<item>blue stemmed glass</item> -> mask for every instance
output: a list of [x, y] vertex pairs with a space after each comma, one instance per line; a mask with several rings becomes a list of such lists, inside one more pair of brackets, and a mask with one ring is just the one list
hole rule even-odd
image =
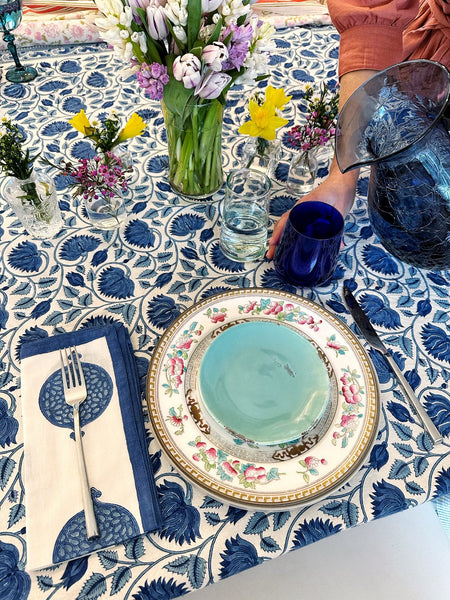
[[317, 201], [306, 201], [295, 206], [291, 211], [274, 258], [274, 264], [277, 271], [285, 280], [297, 286], [305, 286], [312, 287], [327, 283], [336, 269], [344, 228], [344, 220], [340, 212], [329, 204]]
[[14, 60], [15, 67], [6, 72], [6, 78], [10, 81], [16, 83], [31, 81], [37, 76], [37, 72], [35, 68], [31, 67], [24, 67], [20, 62], [14, 40], [14, 35], [10, 32], [15, 29], [20, 25], [22, 18], [22, 0], [16, 0], [10, 1], [8, 0], [0, 0], [0, 26], [3, 34], [3, 38]]

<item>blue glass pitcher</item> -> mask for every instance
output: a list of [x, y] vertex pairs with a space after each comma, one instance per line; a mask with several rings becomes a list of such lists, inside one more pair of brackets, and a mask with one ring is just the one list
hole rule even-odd
[[368, 194], [368, 214], [373, 229], [386, 249], [399, 259], [415, 266], [433, 270], [450, 269], [450, 137], [445, 112], [448, 107], [450, 91], [450, 74], [444, 66], [429, 60], [413, 60], [398, 64], [376, 74], [356, 90], [345, 104], [338, 118], [336, 137], [336, 159], [342, 172], [367, 165], [371, 166]]

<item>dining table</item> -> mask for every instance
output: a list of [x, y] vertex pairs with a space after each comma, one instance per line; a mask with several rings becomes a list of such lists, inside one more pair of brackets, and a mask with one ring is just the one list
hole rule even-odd
[[[172, 190], [167, 179], [168, 157], [164, 121], [159, 102], [149, 99], [122, 62], [106, 44], [100, 42], [27, 47], [20, 52], [22, 62], [36, 67], [39, 76], [31, 83], [17, 84], [0, 80], [1, 113], [23, 128], [31, 152], [53, 161], [83, 157], [92, 147], [68, 122], [82, 108], [89, 117], [100, 118], [114, 109], [124, 120], [136, 111], [148, 125], [143, 134], [130, 140], [127, 148], [133, 163], [126, 200], [127, 219], [115, 230], [97, 230], [88, 219], [81, 199], [72, 194], [63, 175], [41, 164], [54, 177], [64, 225], [52, 238], [40, 240], [29, 236], [7, 202], [0, 182], [0, 596], [9, 600], [94, 600], [101, 597], [140, 600], [176, 598], [288, 553], [303, 547], [340, 532], [450, 494], [450, 271], [429, 271], [401, 262], [383, 247], [371, 227], [366, 206], [369, 171], [361, 170], [355, 203], [346, 220], [338, 265], [329, 283], [313, 288], [298, 288], [281, 278], [270, 259], [240, 264], [225, 257], [219, 247], [223, 189], [207, 200], [187, 200]], [[295, 295], [333, 314], [354, 336], [370, 358], [376, 372], [380, 411], [376, 432], [353, 477], [319, 499], [282, 508], [244, 505], [203, 488], [172, 460], [155, 431], [146, 400], [146, 379], [153, 355], [165, 331], [187, 311], [217, 295], [254, 289]], [[120, 322], [129, 332], [138, 368], [147, 441], [163, 520], [160, 529], [88, 555], [33, 572], [27, 566], [27, 483], [23, 474], [24, 444], [22, 419], [20, 351], [22, 344], [86, 327]], [[283, 151], [271, 179], [270, 226], [298, 200], [285, 189], [292, 152], [285, 140], [288, 127], [303, 122], [305, 85], [336, 87], [339, 35], [331, 24], [279, 27], [274, 34], [275, 47], [271, 54], [269, 83], [293, 96], [283, 114], [290, 124], [278, 132]], [[382, 356], [364, 342], [344, 301], [343, 284], [350, 287], [444, 439], [433, 445]], [[227, 94], [222, 137], [224, 175], [240, 165], [245, 136], [238, 133], [250, 95], [267, 84], [264, 80], [252, 87], [236, 84]], [[317, 182], [326, 176], [329, 163], [324, 159], [319, 166]], [[4, 71], [11, 58], [4, 51], [0, 64]]]

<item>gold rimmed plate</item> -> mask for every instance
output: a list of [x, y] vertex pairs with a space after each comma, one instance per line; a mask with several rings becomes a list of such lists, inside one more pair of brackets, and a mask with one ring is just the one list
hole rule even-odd
[[[147, 378], [147, 401], [155, 433], [163, 449], [175, 464], [187, 477], [213, 496], [250, 509], [279, 510], [315, 501], [328, 495], [341, 486], [360, 468], [376, 437], [380, 411], [377, 381], [371, 361], [350, 329], [327, 310], [298, 296], [277, 290], [245, 289], [215, 295], [195, 305], [180, 316], [163, 335], [154, 351]], [[296, 408], [296, 388], [299, 392], [298, 403], [300, 410]], [[322, 394], [317, 398], [314, 393], [315, 387]]]

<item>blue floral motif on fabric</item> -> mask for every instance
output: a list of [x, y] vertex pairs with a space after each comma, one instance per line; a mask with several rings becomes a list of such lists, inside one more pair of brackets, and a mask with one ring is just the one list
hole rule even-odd
[[157, 580], [145, 583], [144, 586], [140, 586], [138, 593], [133, 595], [133, 600], [171, 600], [188, 593], [188, 589], [184, 583], [179, 584], [171, 577], [168, 581], [160, 576]]
[[155, 244], [155, 234], [146, 222], [137, 219], [129, 222], [126, 227], [124, 235], [128, 242], [141, 248], [152, 248]]
[[[82, 427], [100, 417], [104, 412], [111, 401], [113, 390], [113, 382], [107, 371], [98, 365], [81, 361], [82, 368], [85, 378], [88, 397], [80, 407], [80, 423]], [[39, 406], [42, 413], [49, 422], [58, 427], [73, 429], [73, 409], [65, 400], [61, 373], [59, 369], [47, 378], [42, 387], [39, 394]]]
[[450, 335], [446, 333], [444, 329], [430, 323], [428, 323], [421, 329], [421, 337], [426, 349], [435, 359], [442, 360], [450, 363]]
[[147, 313], [147, 317], [154, 326], [161, 329], [166, 329], [181, 313], [180, 308], [170, 296], [159, 294], [152, 299], [148, 304]]
[[158, 493], [160, 497], [160, 504], [163, 522], [163, 528], [159, 530], [158, 535], [171, 541], [173, 540], [179, 544], [194, 542], [200, 535], [199, 527], [200, 523], [200, 514], [197, 508], [193, 507], [187, 499], [182, 487], [177, 483], [170, 481], [166, 481], [158, 487]]
[[64, 588], [68, 589], [83, 577], [83, 576], [87, 570], [88, 562], [88, 556], [72, 560], [68, 562], [63, 574], [61, 578]]
[[100, 538], [93, 540], [87, 540], [85, 517], [83, 510], [76, 514], [68, 520], [61, 530], [56, 540], [52, 558], [55, 563], [66, 561], [84, 554], [89, 554], [97, 550], [114, 544], [115, 539], [131, 539], [139, 534], [139, 527], [133, 515], [126, 509], [120, 505], [98, 501], [102, 493], [92, 488], [91, 492], [93, 497], [94, 509], [100, 533]]
[[203, 228], [206, 222], [204, 217], [198, 215], [192, 214], [178, 215], [172, 222], [170, 233], [175, 236], [183, 237], [191, 235], [194, 232]]
[[379, 471], [387, 462], [389, 459], [389, 454], [387, 448], [387, 442], [382, 442], [382, 443], [374, 445], [371, 451], [369, 461], [371, 467]]
[[221, 567], [220, 574], [222, 578], [225, 578], [232, 575], [262, 563], [262, 558], [258, 556], [258, 552], [253, 544], [247, 540], [242, 538], [239, 534], [237, 536], [226, 541], [226, 550], [220, 554], [221, 560]]
[[436, 480], [436, 489], [433, 498], [436, 498], [440, 496], [450, 494], [450, 467], [440, 471]]
[[31, 578], [23, 569], [23, 564], [19, 557], [19, 553], [15, 545], [0, 541], [0, 596], [2, 600], [27, 600], [31, 587]]
[[328, 519], [324, 521], [318, 518], [304, 523], [295, 531], [294, 538], [294, 548], [302, 547], [331, 535], [340, 531], [342, 527], [340, 524], [334, 524]]
[[381, 481], [374, 484], [373, 489], [373, 493], [369, 495], [371, 496], [374, 515], [377, 518], [397, 513], [410, 507], [417, 503], [415, 500], [406, 498], [402, 490], [382, 479]]
[[19, 425], [17, 419], [12, 416], [10, 408], [7, 402], [4, 398], [0, 398], [0, 445], [2, 448], [16, 443], [16, 437]]
[[129, 298], [133, 296], [135, 285], [133, 281], [127, 276], [123, 269], [116, 267], [108, 267], [102, 271], [99, 278], [99, 287], [102, 293], [106, 296], [121, 299]]
[[28, 241], [23, 241], [13, 248], [8, 256], [7, 260], [10, 266], [19, 270], [31, 273], [32, 272], [38, 272], [42, 265], [42, 257], [35, 243]]
[[61, 259], [69, 261], [76, 261], [87, 254], [87, 253], [97, 249], [101, 242], [99, 238], [91, 235], [74, 235], [63, 243], [59, 255]]

